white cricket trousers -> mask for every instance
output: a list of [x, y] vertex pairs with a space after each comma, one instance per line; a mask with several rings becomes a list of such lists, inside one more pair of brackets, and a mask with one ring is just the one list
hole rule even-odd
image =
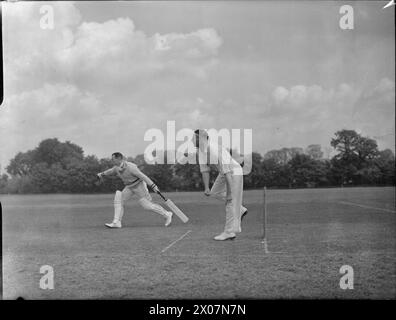
[[124, 203], [129, 200], [133, 198], [137, 199], [140, 205], [146, 210], [152, 211], [156, 213], [165, 217], [169, 216], [169, 212], [165, 210], [162, 206], [153, 202], [148, 190], [145, 182], [141, 181], [136, 185], [132, 187], [126, 186], [121, 193], [121, 191], [116, 191], [114, 202], [114, 217], [113, 222], [121, 222], [124, 212]]
[[[247, 209], [242, 206], [243, 190], [243, 174], [232, 174], [232, 201], [225, 204], [226, 219], [225, 223], [224, 232], [231, 233], [237, 233], [241, 232], [241, 214]], [[215, 198], [224, 202], [226, 202], [226, 178], [224, 174], [219, 174], [216, 179], [211, 189], [211, 195]]]

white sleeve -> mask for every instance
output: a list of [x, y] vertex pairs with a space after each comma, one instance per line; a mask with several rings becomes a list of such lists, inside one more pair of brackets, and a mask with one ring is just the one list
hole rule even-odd
[[110, 175], [115, 174], [115, 167], [111, 168], [100, 173], [106, 176]]

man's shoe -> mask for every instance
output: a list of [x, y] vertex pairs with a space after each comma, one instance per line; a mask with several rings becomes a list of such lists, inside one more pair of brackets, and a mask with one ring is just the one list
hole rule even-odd
[[169, 226], [171, 224], [172, 220], [173, 213], [169, 211], [168, 210], [168, 215], [166, 217], [165, 227]]
[[224, 232], [219, 235], [215, 237], [214, 236], [214, 240], [221, 241], [227, 240], [231, 240], [235, 239], [236, 236], [235, 233], [228, 233]]
[[114, 221], [111, 223], [106, 223], [105, 226], [109, 228], [121, 228], [122, 226], [121, 227], [121, 222], [119, 221], [114, 222]]
[[246, 215], [247, 215], [248, 211], [248, 209], [247, 209], [242, 213], [241, 218], [241, 222]]

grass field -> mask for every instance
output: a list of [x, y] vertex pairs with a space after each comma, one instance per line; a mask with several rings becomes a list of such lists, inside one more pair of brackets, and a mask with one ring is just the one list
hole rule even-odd
[[[185, 225], [175, 216], [171, 227], [164, 228], [162, 218], [151, 212], [146, 212], [133, 202], [127, 203], [122, 229], [106, 229], [103, 224], [112, 220], [114, 195], [0, 195], [3, 208], [3, 297], [10, 300], [21, 296], [26, 299], [143, 299], [251, 298], [260, 299], [284, 298], [396, 299], [396, 235], [395, 188], [347, 188], [337, 189], [267, 190], [268, 228], [268, 246], [270, 253], [266, 254], [261, 243], [262, 191], [245, 191], [244, 204], [250, 210], [243, 223], [242, 232], [234, 241], [215, 242], [212, 238], [222, 231], [224, 218], [223, 204], [200, 193], [168, 193], [169, 197], [191, 218]], [[39, 271], [41, 265], [51, 265], [54, 269], [55, 289], [42, 291], [39, 286], [41, 275]], [[342, 290], [339, 285], [341, 265], [350, 265], [354, 271], [354, 290]]]

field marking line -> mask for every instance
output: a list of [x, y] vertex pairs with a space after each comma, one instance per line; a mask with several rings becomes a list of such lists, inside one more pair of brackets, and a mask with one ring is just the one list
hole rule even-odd
[[160, 252], [163, 253], [170, 248], [176, 243], [181, 240], [191, 232], [192, 232], [192, 230], [188, 230], [188, 231], [176, 240], [171, 243]]
[[349, 205], [360, 207], [367, 209], [373, 209], [387, 212], [396, 213], [396, 211], [388, 209], [382, 208], [373, 207], [359, 204], [353, 203], [351, 202], [341, 201], [338, 203]]

